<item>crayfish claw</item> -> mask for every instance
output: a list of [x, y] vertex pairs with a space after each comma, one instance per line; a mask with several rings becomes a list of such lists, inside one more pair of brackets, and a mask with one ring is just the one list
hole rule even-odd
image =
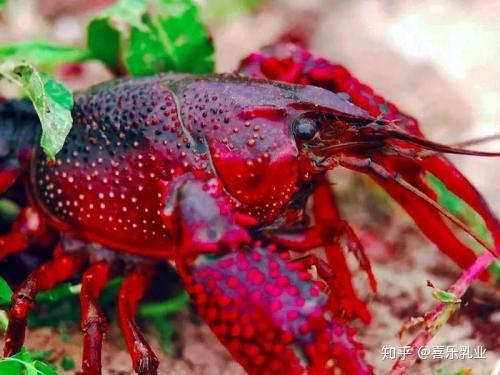
[[158, 374], [157, 369], [159, 365], [159, 361], [156, 356], [153, 356], [146, 354], [140, 358], [137, 362], [134, 369], [139, 375], [154, 375]]
[[348, 374], [370, 374], [372, 369], [364, 363], [361, 347], [352, 340], [352, 332], [332, 320], [328, 308], [327, 297], [310, 277], [308, 273], [298, 270], [295, 264], [288, 262], [288, 252], [278, 252], [273, 246], [263, 247], [258, 243], [253, 246], [226, 253], [218, 257], [200, 255], [184, 278], [187, 290], [197, 311], [235, 358], [251, 374], [301, 374], [305, 372], [313, 374], [335, 373], [337, 368]]

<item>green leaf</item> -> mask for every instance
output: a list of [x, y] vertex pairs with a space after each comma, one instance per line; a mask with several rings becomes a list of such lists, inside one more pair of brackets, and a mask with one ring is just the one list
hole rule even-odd
[[489, 270], [495, 277], [495, 278], [500, 279], [500, 261], [496, 260], [490, 265]]
[[12, 58], [19, 60], [26, 60], [35, 65], [42, 68], [51, 68], [62, 63], [76, 62], [80, 62], [90, 58], [91, 55], [89, 51], [80, 48], [67, 46], [57, 46], [46, 42], [33, 40], [34, 41], [27, 41], [6, 45], [0, 46], [0, 61]]
[[200, 6], [202, 7], [202, 16], [205, 21], [213, 23], [216, 22], [220, 23], [234, 16], [247, 13], [252, 11], [263, 3], [264, 3], [264, 0], [212, 0], [201, 2]]
[[36, 360], [33, 362], [35, 369], [36, 369], [38, 374], [51, 375], [57, 375], [57, 372], [49, 365], [43, 362]]
[[75, 367], [75, 361], [73, 358], [67, 357], [63, 357], [61, 361], [61, 367], [66, 371], [73, 370]]
[[139, 308], [138, 316], [146, 319], [154, 325], [158, 334], [159, 343], [164, 352], [170, 355], [175, 355], [175, 346], [173, 342], [173, 337], [176, 332], [176, 328], [166, 315], [177, 313], [186, 307], [189, 302], [189, 295], [185, 292], [183, 292], [176, 296], [176, 297], [161, 301], [141, 305]]
[[163, 351], [173, 357], [175, 354], [174, 336], [176, 332], [176, 327], [168, 318], [157, 316], [151, 319], [152, 324], [154, 325], [157, 332], [159, 344]]
[[113, 5], [107, 8], [98, 15], [97, 19], [104, 19], [108, 21], [112, 27], [119, 31], [126, 31], [130, 26], [139, 28], [143, 28], [145, 27], [142, 21], [142, 17], [145, 13], [148, 5], [148, 0], [119, 0]]
[[38, 360], [34, 360], [28, 351], [23, 347], [19, 352], [12, 356], [4, 359], [0, 360], [0, 374], [5, 375], [18, 375], [26, 373], [28, 375], [57, 375], [56, 371], [50, 366]]
[[36, 299], [38, 303], [43, 302], [55, 302], [66, 298], [72, 296], [79, 295], [81, 288], [81, 284], [73, 285], [70, 283], [63, 283], [58, 285], [54, 288], [50, 290], [38, 293], [37, 297]]
[[147, 6], [147, 0], [120, 0], [114, 5], [109, 7], [91, 21], [87, 29], [87, 44], [94, 57], [102, 61], [114, 70], [118, 70], [120, 66], [120, 47], [122, 40], [128, 38], [132, 26], [143, 30], [142, 16], [145, 14]]
[[23, 363], [16, 360], [12, 360], [8, 358], [7, 358], [0, 360], [0, 374], [9, 375], [17, 375], [22, 374], [22, 368], [23, 368], [22, 364]]
[[445, 366], [436, 370], [435, 375], [472, 375], [473, 373], [471, 368], [464, 368], [457, 371], [450, 371], [448, 367], [448, 366], [445, 365]]
[[0, 11], [2, 10], [6, 3], [6, 0], [0, 0]]
[[442, 302], [449, 303], [458, 304], [462, 301], [461, 300], [451, 293], [440, 289], [434, 288], [433, 293], [434, 297], [440, 301]]
[[71, 109], [73, 105], [73, 98], [72, 94], [63, 84], [47, 75], [39, 73], [32, 65], [25, 62], [18, 62], [14, 60], [8, 60], [0, 64], [0, 74], [12, 82], [20, 86], [32, 102], [40, 120], [42, 128], [41, 146], [50, 159], [54, 159], [56, 155], [64, 145], [64, 141], [72, 126]]
[[447, 189], [443, 182], [433, 175], [429, 173], [427, 176], [427, 182], [437, 194], [437, 202], [467, 225], [484, 240], [491, 244], [492, 240], [491, 235], [482, 217], [471, 207], [456, 195]]
[[[493, 242], [491, 234], [486, 225], [483, 218], [475, 210], [456, 195], [447, 189], [443, 182], [433, 175], [428, 172], [426, 179], [432, 190], [436, 192], [438, 203], [463, 222], [485, 241], [491, 245]], [[500, 261], [494, 261], [489, 268], [490, 273], [496, 278], [500, 278]]]
[[10, 303], [13, 292], [9, 285], [8, 284], [3, 277], [0, 276], [0, 305], [4, 305]]
[[24, 362], [31, 363], [32, 359], [31, 354], [25, 349], [27, 348], [22, 347], [19, 352], [8, 358], [12, 358], [20, 360]]
[[50, 350], [42, 351], [34, 351], [30, 352], [31, 358], [34, 360], [43, 361], [46, 359], [53, 353], [53, 349], [48, 349]]
[[[1, 309], [0, 310], [0, 332], [3, 332], [7, 330], [8, 326], [8, 316], [5, 310]], [[2, 306], [1, 308], [3, 308]]]
[[13, 221], [18, 215], [20, 211], [20, 207], [14, 201], [7, 198], [0, 198], [0, 218], [9, 221]]
[[[78, 296], [81, 288], [81, 284], [72, 285], [71, 283], [64, 283], [49, 291], [39, 293], [37, 296], [37, 303], [34, 311], [29, 317], [29, 327], [57, 327], [59, 331], [62, 341], [69, 340], [70, 336], [66, 333], [68, 325], [77, 324], [80, 318], [80, 304]], [[108, 316], [112, 315], [116, 306], [116, 294], [123, 278], [119, 277], [112, 280], [105, 287], [99, 299], [99, 304]]]
[[88, 44], [94, 55], [116, 71], [126, 69], [129, 74], [136, 76], [150, 75], [162, 72], [174, 71], [178, 72], [205, 73], [214, 72], [214, 49], [206, 29], [200, 20], [197, 8], [193, 0], [122, 0], [114, 6], [109, 8], [90, 23], [88, 30]]
[[191, 0], [153, 0], [144, 21], [149, 28], [145, 31], [134, 28], [132, 31], [129, 44], [125, 46], [124, 57], [125, 65], [130, 74], [138, 76], [154, 74], [160, 72], [170, 71], [196, 73], [206, 73], [213, 72], [214, 68], [213, 54], [214, 50], [204, 26], [199, 19], [197, 7]]
[[155, 302], [147, 304], [142, 304], [139, 308], [138, 315], [143, 318], [149, 318], [154, 317], [163, 316], [167, 314], [176, 313], [186, 307], [189, 302], [189, 296], [184, 292], [174, 298], [158, 302]]

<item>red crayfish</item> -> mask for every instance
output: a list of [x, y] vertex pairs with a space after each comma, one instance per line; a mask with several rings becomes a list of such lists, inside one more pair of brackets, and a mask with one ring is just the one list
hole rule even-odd
[[[340, 217], [326, 172], [338, 165], [370, 175], [408, 212], [422, 232], [462, 268], [475, 261], [475, 253], [458, 239], [445, 221], [450, 220], [487, 247], [482, 240], [436, 202], [436, 197], [425, 178], [430, 172], [481, 215], [492, 235], [495, 249], [500, 245], [500, 224], [474, 187], [442, 154], [499, 155], [436, 144], [424, 138], [415, 119], [400, 112], [396, 106], [379, 96], [344, 69], [291, 44], [277, 44], [245, 58], [236, 74], [203, 76], [171, 75], [119, 80], [97, 86], [77, 95], [73, 112], [74, 125], [60, 154], [51, 163], [36, 145], [40, 135], [35, 112], [23, 102], [4, 102], [0, 109], [0, 190], [5, 193], [19, 177], [24, 181], [30, 202], [13, 225], [12, 232], [1, 238], [0, 258], [59, 235], [54, 258], [32, 273], [13, 295], [4, 354], [12, 355], [23, 345], [28, 313], [33, 307], [37, 292], [51, 288], [83, 270], [81, 294], [81, 327], [84, 332], [82, 373], [101, 374], [101, 343], [106, 324], [96, 299], [114, 271], [107, 250], [134, 255], [118, 296], [119, 321], [135, 370], [140, 374], [156, 374], [158, 360], [134, 322], [135, 311], [148, 285], [156, 260], [173, 260], [196, 309], [231, 354], [251, 374], [331, 373], [364, 374], [373, 372], [346, 322], [354, 315], [368, 323], [371, 314], [353, 289], [344, 251], [354, 252], [374, 291], [377, 285], [362, 247], [352, 228]], [[314, 278], [308, 270], [314, 265], [318, 271]], [[324, 257], [317, 256], [316, 248], [323, 248]]]

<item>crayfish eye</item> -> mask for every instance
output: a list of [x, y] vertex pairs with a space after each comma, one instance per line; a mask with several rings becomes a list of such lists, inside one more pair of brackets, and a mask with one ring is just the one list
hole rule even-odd
[[301, 117], [296, 119], [293, 125], [293, 133], [296, 138], [303, 141], [308, 141], [314, 138], [319, 131], [317, 123], [312, 119], [305, 117]]

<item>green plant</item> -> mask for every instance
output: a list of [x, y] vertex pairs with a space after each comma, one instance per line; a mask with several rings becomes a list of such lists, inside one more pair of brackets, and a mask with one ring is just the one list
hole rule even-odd
[[10, 357], [2, 359], [0, 362], [0, 374], [5, 375], [56, 375], [57, 373], [53, 367], [37, 359], [34, 359], [34, 356], [23, 347], [18, 353]]
[[66, 63], [77, 63], [92, 60], [99, 60], [117, 75], [126, 75], [139, 76], [171, 71], [195, 73], [208, 73], [214, 70], [213, 47], [205, 27], [200, 20], [198, 10], [193, 0], [121, 0], [92, 19], [87, 28], [87, 46], [60, 46], [41, 41], [26, 41], [0, 46], [0, 76], [18, 85], [35, 106], [42, 125], [41, 146], [49, 158], [53, 159], [63, 146], [64, 141], [72, 126], [71, 111], [73, 104], [72, 94], [65, 86], [50, 75], [60, 65]]

